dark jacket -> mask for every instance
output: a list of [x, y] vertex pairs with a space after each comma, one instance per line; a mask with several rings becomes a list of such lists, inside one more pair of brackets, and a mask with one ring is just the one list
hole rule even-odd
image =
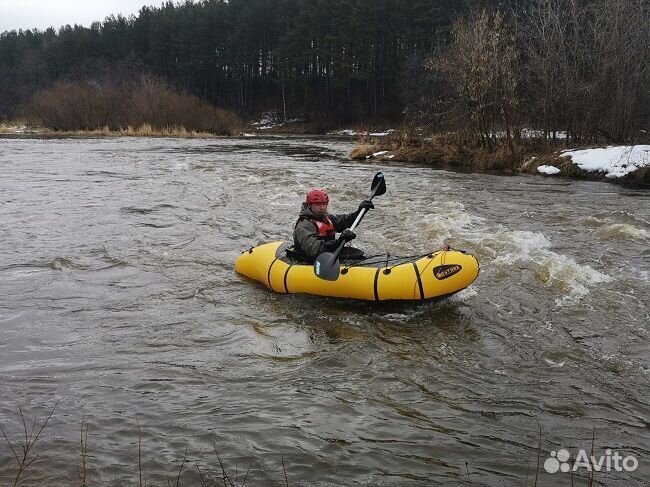
[[[298, 254], [302, 254], [310, 260], [315, 260], [317, 256], [326, 251], [332, 251], [333, 249], [326, 245], [326, 242], [334, 242], [334, 237], [328, 240], [319, 235], [315, 224], [310, 220], [314, 219], [323, 221], [324, 219], [313, 214], [307, 204], [303, 203], [299, 216], [299, 220], [296, 224], [294, 230], [294, 249]], [[328, 215], [334, 226], [336, 232], [341, 232], [352, 225], [359, 211], [356, 211], [348, 214], [338, 215]]]

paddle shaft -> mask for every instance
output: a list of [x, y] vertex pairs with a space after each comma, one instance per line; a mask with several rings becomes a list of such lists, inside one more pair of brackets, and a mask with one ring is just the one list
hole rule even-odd
[[[347, 241], [341, 241], [334, 253], [324, 252], [317, 257], [314, 263], [314, 274], [320, 278], [331, 281], [337, 280], [339, 274], [340, 266], [338, 258], [346, 242]], [[383, 195], [386, 191], [386, 187], [383, 173], [380, 172], [375, 175], [368, 200], [370, 201], [376, 196]], [[362, 207], [349, 230], [352, 230], [356, 228], [368, 210]]]
[[[350, 228], [350, 230], [354, 230], [358, 225], [367, 212], [367, 208], [363, 208], [358, 214]], [[344, 240], [336, 250], [333, 254], [335, 259], [336, 259], [342, 250], [346, 242]], [[379, 187], [378, 184], [373, 190], [369, 196], [368, 201], [372, 201], [375, 195], [375, 194]]]
[[[354, 230], [358, 225], [367, 211], [366, 207], [365, 209], [364, 207], [357, 216], [355, 220], [352, 225], [351, 224], [350, 230]], [[369, 201], [373, 198], [371, 197]]]

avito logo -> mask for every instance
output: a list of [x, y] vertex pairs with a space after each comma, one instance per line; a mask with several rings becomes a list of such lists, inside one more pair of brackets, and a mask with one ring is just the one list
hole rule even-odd
[[623, 457], [619, 452], [607, 449], [604, 454], [598, 458], [592, 455], [588, 455], [585, 450], [579, 450], [577, 455], [573, 461], [569, 452], [565, 448], [560, 450], [550, 452], [550, 456], [544, 463], [544, 469], [549, 473], [577, 471], [582, 467], [589, 472], [594, 471], [604, 471], [608, 472], [613, 471], [620, 471], [633, 472], [638, 468], [639, 462], [634, 456], [627, 456]]

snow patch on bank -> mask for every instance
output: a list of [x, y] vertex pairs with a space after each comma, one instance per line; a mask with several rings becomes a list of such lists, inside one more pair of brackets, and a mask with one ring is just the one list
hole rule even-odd
[[389, 159], [393, 159], [395, 156], [395, 154], [390, 154], [389, 151], [379, 151], [372, 154], [366, 156], [366, 159], [376, 158]]
[[280, 111], [272, 110], [262, 113], [260, 120], [258, 121], [251, 122], [251, 125], [257, 130], [268, 130], [273, 129], [277, 127], [282, 127], [287, 124], [293, 123], [304, 122], [304, 119], [299, 118], [287, 119], [285, 120], [283, 116]]
[[560, 173], [560, 169], [556, 167], [547, 165], [542, 165], [537, 168], [537, 171], [543, 174], [550, 175], [555, 175], [559, 173]]
[[650, 145], [638, 145], [634, 146], [611, 146], [604, 148], [564, 151], [560, 157], [570, 157], [573, 163], [582, 169], [588, 172], [604, 172], [607, 178], [616, 178], [624, 176], [642, 167], [650, 166]]
[[395, 129], [389, 129], [385, 131], [381, 132], [376, 132], [360, 131], [352, 129], [344, 129], [340, 130], [328, 132], [328, 135], [351, 136], [351, 137], [360, 136], [383, 137], [387, 136], [396, 131]]

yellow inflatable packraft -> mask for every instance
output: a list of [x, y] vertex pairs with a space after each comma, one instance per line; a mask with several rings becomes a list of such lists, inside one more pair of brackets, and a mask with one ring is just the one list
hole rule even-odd
[[329, 281], [318, 278], [314, 273], [313, 265], [297, 264], [285, 255], [288, 244], [279, 241], [259, 245], [244, 252], [236, 259], [235, 272], [262, 283], [272, 290], [279, 293], [303, 293], [315, 295], [376, 301], [399, 300], [426, 300], [448, 296], [468, 287], [478, 276], [480, 267], [476, 257], [457, 250], [440, 250], [414, 260], [389, 258], [384, 261], [373, 259], [341, 263], [341, 271], [337, 281]]

